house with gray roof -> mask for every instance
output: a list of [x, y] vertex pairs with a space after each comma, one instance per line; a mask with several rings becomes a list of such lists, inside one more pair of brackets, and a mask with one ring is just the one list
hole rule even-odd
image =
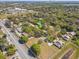
[[67, 41], [70, 39], [69, 35], [65, 34], [63, 36], [62, 34], [62, 38]]
[[60, 40], [54, 40], [53, 46], [54, 45], [59, 48], [62, 48], [64, 44], [65, 43]]

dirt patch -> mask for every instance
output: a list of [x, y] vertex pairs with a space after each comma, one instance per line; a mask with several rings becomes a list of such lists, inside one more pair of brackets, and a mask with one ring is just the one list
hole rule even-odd
[[31, 40], [30, 38], [26, 44], [30, 47], [34, 44], [38, 42], [40, 40], [37, 38], [31, 38]]
[[49, 57], [53, 54], [57, 52], [54, 46], [52, 47], [53, 46], [48, 46], [48, 44], [44, 42], [44, 43], [41, 44], [41, 52], [39, 57], [41, 58], [39, 59], [49, 59]]

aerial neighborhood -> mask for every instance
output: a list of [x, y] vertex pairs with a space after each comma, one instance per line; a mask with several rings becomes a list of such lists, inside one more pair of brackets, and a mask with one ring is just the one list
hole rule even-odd
[[[44, 2], [0, 2], [1, 3], [0, 6], [0, 59], [79, 59], [79, 3], [78, 5], [74, 5], [73, 6], [71, 2], [69, 5], [65, 2], [47, 2], [48, 3]], [[74, 4], [76, 4], [76, 2], [73, 3]]]

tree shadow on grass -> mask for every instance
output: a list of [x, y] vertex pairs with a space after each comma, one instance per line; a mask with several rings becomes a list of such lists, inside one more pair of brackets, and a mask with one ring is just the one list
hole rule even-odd
[[28, 53], [29, 55], [35, 58], [36, 58], [35, 54], [32, 52], [31, 48], [29, 48]]

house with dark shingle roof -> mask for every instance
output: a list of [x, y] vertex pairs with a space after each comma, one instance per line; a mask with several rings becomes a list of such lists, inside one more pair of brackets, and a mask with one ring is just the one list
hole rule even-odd
[[64, 42], [60, 40], [54, 40], [53, 46], [54, 45], [59, 48], [62, 48], [64, 44]]
[[63, 37], [62, 38], [67, 41], [71, 38], [66, 34], [65, 34], [61, 36]]

